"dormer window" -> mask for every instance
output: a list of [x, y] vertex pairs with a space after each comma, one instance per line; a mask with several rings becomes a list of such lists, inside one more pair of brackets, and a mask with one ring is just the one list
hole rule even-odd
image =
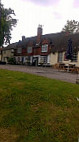
[[48, 52], [48, 44], [44, 44], [43, 46], [42, 44], [42, 48], [41, 52]]
[[32, 47], [27, 47], [27, 53], [32, 53]]

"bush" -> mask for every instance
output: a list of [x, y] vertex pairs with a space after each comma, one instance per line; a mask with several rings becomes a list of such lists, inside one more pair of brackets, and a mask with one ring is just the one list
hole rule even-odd
[[10, 57], [9, 59], [8, 57], [8, 63], [11, 64], [16, 64], [16, 59], [14, 57]]

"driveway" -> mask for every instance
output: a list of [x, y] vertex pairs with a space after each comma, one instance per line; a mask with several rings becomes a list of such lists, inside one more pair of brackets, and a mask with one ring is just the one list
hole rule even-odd
[[41, 76], [43, 76], [49, 78], [60, 80], [67, 82], [76, 83], [76, 79], [79, 78], [79, 75], [78, 74], [63, 72], [64, 71], [59, 71], [55, 69], [54, 69], [51, 67], [34, 67], [30, 66], [16, 65], [0, 65], [0, 69], [5, 69], [9, 70], [18, 71], [25, 72], [38, 75]]

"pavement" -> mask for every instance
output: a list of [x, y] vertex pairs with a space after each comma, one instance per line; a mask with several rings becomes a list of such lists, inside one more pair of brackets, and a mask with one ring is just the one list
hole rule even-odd
[[14, 71], [27, 72], [25, 73], [35, 74], [41, 76], [42, 76], [53, 79], [60, 80], [65, 82], [76, 83], [76, 79], [78, 79], [79, 77], [79, 75], [74, 73], [70, 73], [62, 71], [56, 70], [58, 69], [54, 69], [51, 67], [35, 67], [31, 66], [17, 65], [11, 65], [5, 64], [7, 65], [0, 65], [0, 69], [5, 69]]

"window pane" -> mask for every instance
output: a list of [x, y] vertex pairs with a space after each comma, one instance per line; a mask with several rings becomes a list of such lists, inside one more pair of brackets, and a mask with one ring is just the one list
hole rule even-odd
[[32, 53], [32, 47], [28, 47], [27, 49], [27, 53]]
[[47, 63], [47, 56], [41, 56], [40, 58], [40, 62], [43, 63]]
[[42, 45], [42, 52], [47, 52], [48, 50], [48, 44], [44, 44], [46, 45]]
[[74, 52], [73, 55], [73, 59], [72, 60], [73, 62], [77, 62], [78, 52]]
[[62, 62], [63, 53], [61, 52], [59, 52], [58, 55], [58, 62]]
[[17, 51], [17, 53], [22, 53], [22, 48], [18, 48]]

